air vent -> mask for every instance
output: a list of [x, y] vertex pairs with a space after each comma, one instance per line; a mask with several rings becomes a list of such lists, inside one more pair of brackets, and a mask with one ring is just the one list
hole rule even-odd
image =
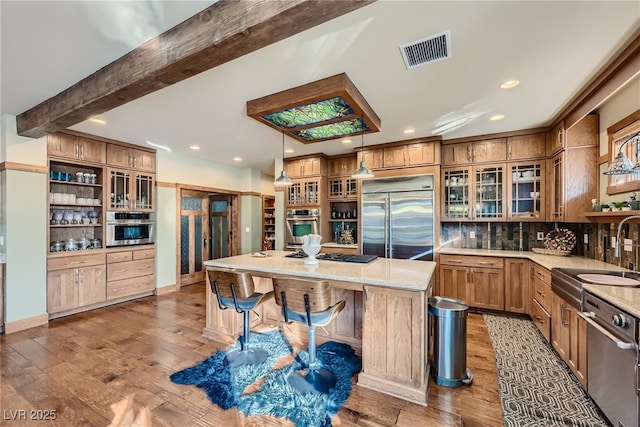
[[439, 61], [451, 57], [450, 30], [445, 32], [406, 44], [399, 46], [407, 68], [408, 69], [414, 68], [426, 64]]

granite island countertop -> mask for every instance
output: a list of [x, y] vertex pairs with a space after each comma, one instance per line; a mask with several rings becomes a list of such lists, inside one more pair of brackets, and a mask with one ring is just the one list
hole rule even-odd
[[203, 262], [207, 266], [240, 269], [270, 275], [290, 275], [315, 279], [323, 279], [400, 289], [422, 291], [426, 291], [436, 268], [436, 263], [428, 261], [417, 261], [381, 258], [365, 264], [343, 262], [327, 260], [319, 260], [319, 265], [306, 265], [303, 258], [289, 258], [284, 256], [292, 252], [284, 251], [266, 251], [267, 257], [257, 257], [250, 254], [229, 257]]
[[[448, 248], [440, 248], [440, 254], [486, 256], [504, 257], [525, 258], [535, 262], [547, 269], [558, 268], [567, 268], [588, 269], [608, 271], [630, 271], [630, 270], [611, 264], [589, 258], [577, 256], [558, 256], [537, 254], [531, 251], [483, 250], [483, 249]], [[630, 287], [584, 284], [583, 289], [595, 295], [600, 297], [635, 316], [640, 318], [640, 287]]]

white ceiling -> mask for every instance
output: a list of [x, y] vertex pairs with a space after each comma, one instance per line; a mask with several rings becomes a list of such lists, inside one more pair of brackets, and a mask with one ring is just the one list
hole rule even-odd
[[[358, 10], [100, 115], [108, 124], [100, 125], [87, 121], [71, 128], [93, 134], [142, 145], [149, 141], [171, 147], [173, 152], [238, 167], [253, 167], [273, 175], [274, 158], [281, 157], [281, 134], [245, 115], [247, 101], [345, 71], [382, 120], [382, 131], [365, 136], [365, 145], [443, 134], [436, 129], [460, 120], [464, 124], [442, 135], [445, 139], [546, 126], [640, 26], [640, 1], [396, 1], [380, 0]], [[190, 17], [214, 2], [200, 1], [0, 1], [1, 69], [0, 114], [17, 115], [53, 96], [156, 35]], [[398, 46], [447, 30], [451, 32], [452, 58], [407, 71]], [[305, 145], [288, 138], [286, 144], [295, 151], [290, 156], [323, 152], [329, 155], [348, 152], [361, 143], [357, 137], [350, 146], [338, 140]], [[522, 84], [509, 92], [498, 89], [502, 80], [519, 79]], [[489, 116], [499, 113], [506, 115], [501, 122], [488, 121]], [[187, 148], [193, 143], [202, 147], [197, 153]], [[403, 135], [404, 128], [415, 128], [415, 134]], [[243, 162], [233, 162], [235, 156], [241, 157]]]

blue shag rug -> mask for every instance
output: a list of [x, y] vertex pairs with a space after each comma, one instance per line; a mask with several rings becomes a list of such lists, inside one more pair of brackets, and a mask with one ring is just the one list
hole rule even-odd
[[[269, 415], [290, 420], [298, 427], [331, 427], [331, 417], [335, 415], [347, 399], [352, 389], [352, 376], [361, 371], [361, 360], [349, 345], [330, 341], [318, 346], [316, 350], [316, 356], [321, 366], [334, 372], [338, 378], [337, 385], [326, 394], [312, 393], [303, 394], [291, 387], [287, 380], [290, 373], [302, 369], [308, 357], [307, 350], [299, 351], [293, 363], [277, 370], [271, 370], [274, 363], [281, 357], [291, 353], [291, 348], [280, 331], [276, 330], [265, 334], [253, 333], [251, 339], [253, 346], [265, 348], [271, 354], [263, 364], [240, 366], [231, 368], [223, 366], [223, 360], [227, 352], [238, 348], [238, 346], [217, 352], [206, 360], [195, 366], [175, 373], [170, 377], [174, 383], [195, 385], [205, 390], [210, 400], [225, 410], [233, 407], [249, 416]], [[249, 394], [243, 394], [245, 388], [261, 377], [265, 377], [260, 390]]]

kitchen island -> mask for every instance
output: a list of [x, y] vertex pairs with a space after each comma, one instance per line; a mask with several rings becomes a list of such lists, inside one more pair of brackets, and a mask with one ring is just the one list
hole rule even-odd
[[[243, 255], [206, 261], [207, 268], [226, 268], [249, 272], [253, 275], [258, 293], [272, 290], [272, 277], [289, 277], [328, 280], [332, 287], [333, 301], [346, 300], [346, 307], [327, 328], [327, 332], [318, 329], [318, 342], [333, 340], [349, 344], [362, 354], [362, 370], [358, 376], [358, 385], [426, 406], [428, 391], [428, 325], [427, 306], [434, 282], [435, 262], [414, 261], [379, 258], [367, 264], [351, 263], [322, 260], [315, 266], [304, 265], [304, 259], [284, 257], [291, 252], [281, 251], [268, 251], [266, 257]], [[231, 310], [220, 310], [211, 288], [207, 283], [207, 318], [203, 334], [211, 339], [232, 344], [242, 332], [241, 316]], [[252, 329], [262, 325], [276, 326], [283, 322], [278, 308], [272, 300], [259, 307], [252, 321]], [[283, 329], [285, 333], [294, 335], [295, 339], [306, 340], [306, 326], [294, 323]]]

